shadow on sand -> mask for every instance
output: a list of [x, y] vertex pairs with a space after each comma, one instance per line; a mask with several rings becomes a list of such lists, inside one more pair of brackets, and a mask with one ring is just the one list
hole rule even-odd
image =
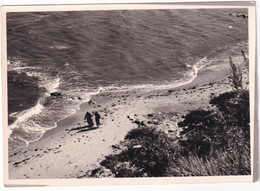
[[78, 133], [88, 131], [97, 129], [97, 127], [90, 127], [86, 129], [82, 129], [76, 133]]
[[88, 131], [98, 129], [95, 127], [91, 126], [87, 125], [89, 126], [85, 126], [73, 128], [68, 131], [79, 131], [77, 133]]

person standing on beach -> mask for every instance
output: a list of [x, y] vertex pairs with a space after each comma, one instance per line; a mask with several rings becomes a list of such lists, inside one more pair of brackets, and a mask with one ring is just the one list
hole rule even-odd
[[99, 113], [97, 112], [94, 113], [95, 117], [95, 121], [97, 126], [97, 128], [99, 128], [100, 122], [100, 118], [101, 118]]
[[89, 127], [93, 127], [94, 124], [92, 118], [92, 116], [88, 111], [85, 115], [84, 120], [88, 120], [87, 121]]

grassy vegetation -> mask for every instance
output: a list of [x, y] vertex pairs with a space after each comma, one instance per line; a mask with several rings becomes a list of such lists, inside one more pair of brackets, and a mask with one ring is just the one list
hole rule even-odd
[[150, 176], [155, 177], [160, 176], [164, 176], [170, 163], [171, 157], [174, 153], [173, 141], [168, 137], [166, 133], [159, 131], [154, 127], [154, 128], [143, 126], [141, 126], [137, 129], [133, 129], [126, 135], [125, 140], [126, 149], [119, 153], [119, 154], [107, 156], [105, 160], [101, 162], [101, 165], [110, 169], [114, 173], [116, 177], [135, 177]]
[[[251, 173], [250, 168], [250, 136], [249, 113], [249, 90], [243, 86], [241, 70], [230, 60], [230, 66], [233, 91], [223, 93], [217, 96], [211, 98], [209, 105], [211, 105], [210, 109], [205, 110], [199, 109], [190, 111], [178, 125], [182, 130], [180, 138], [171, 139], [166, 133], [159, 130], [155, 127], [148, 127], [141, 125], [136, 129], [131, 130], [126, 136], [123, 144], [126, 147], [117, 154], [112, 154], [106, 157], [101, 163], [102, 166], [110, 170], [114, 175], [114, 177], [150, 177], [173, 176], [196, 176], [241, 175], [247, 175]], [[242, 50], [242, 54], [245, 60], [245, 65], [249, 63]], [[95, 173], [91, 175], [95, 176]]]
[[204, 159], [193, 153], [191, 153], [185, 156], [180, 157], [177, 162], [171, 164], [168, 170], [167, 174], [170, 176], [212, 176], [235, 175], [250, 175], [250, 152], [248, 147], [243, 148], [244, 153], [240, 153], [238, 149], [234, 149], [230, 151], [217, 150], [214, 155], [215, 156], [207, 157]]

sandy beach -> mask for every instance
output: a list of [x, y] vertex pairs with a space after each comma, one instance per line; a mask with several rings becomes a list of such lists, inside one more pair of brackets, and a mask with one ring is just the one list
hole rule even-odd
[[[121, 142], [129, 130], [138, 127], [137, 123], [141, 122], [148, 125], [155, 125], [162, 130], [177, 137], [179, 130], [176, 124], [181, 120], [181, 116], [194, 109], [201, 107], [208, 107], [208, 103], [211, 96], [231, 89], [228, 78], [229, 66], [228, 62], [212, 70], [212, 66], [208, 66], [201, 70], [196, 78], [191, 83], [175, 88], [156, 88], [152, 90], [142, 89], [137, 89], [115, 92], [107, 92], [101, 93], [92, 97], [94, 104], [90, 105], [87, 103], [82, 104], [79, 109], [73, 114], [58, 122], [57, 127], [51, 130], [47, 131], [39, 141], [31, 143], [26, 147], [9, 152], [9, 179], [55, 179], [78, 178], [83, 177], [90, 171], [98, 167], [101, 160], [107, 155], [114, 152], [115, 146]], [[84, 119], [86, 111], [92, 112], [97, 111], [101, 114], [101, 126], [98, 128], [87, 128]]]

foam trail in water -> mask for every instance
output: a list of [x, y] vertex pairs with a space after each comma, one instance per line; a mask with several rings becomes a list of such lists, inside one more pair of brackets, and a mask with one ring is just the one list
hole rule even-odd
[[9, 126], [11, 130], [12, 129], [16, 127], [19, 126], [20, 123], [25, 121], [27, 120], [34, 115], [40, 114], [41, 112], [44, 108], [42, 104], [41, 105], [39, 101], [38, 102], [35, 107], [33, 107], [24, 111], [23, 111], [17, 115], [16, 114], [17, 119], [13, 124]]

